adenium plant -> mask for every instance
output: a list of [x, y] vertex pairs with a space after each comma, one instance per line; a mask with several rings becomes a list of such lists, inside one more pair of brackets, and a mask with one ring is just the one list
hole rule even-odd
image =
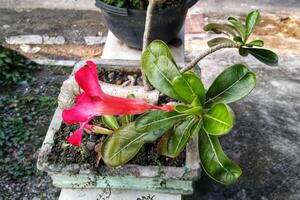
[[[63, 120], [67, 123], [81, 123], [80, 127], [73, 135], [68, 138], [68, 142], [76, 146], [81, 144], [82, 133], [85, 129], [91, 132], [106, 134], [105, 139], [101, 144], [100, 153], [105, 164], [110, 167], [120, 167], [132, 159], [146, 143], [156, 143], [158, 152], [162, 155], [173, 158], [179, 155], [193, 137], [199, 136], [199, 155], [203, 169], [213, 179], [223, 184], [233, 184], [242, 173], [241, 168], [226, 156], [219, 141], [219, 137], [228, 134], [234, 125], [234, 114], [229, 104], [246, 97], [254, 88], [256, 84], [256, 76], [248, 67], [242, 64], [235, 64], [224, 70], [206, 91], [199, 75], [190, 70], [203, 58], [216, 50], [224, 48], [237, 48], [242, 56], [252, 55], [260, 61], [269, 65], [276, 65], [278, 61], [277, 55], [270, 50], [259, 48], [253, 46], [263, 47], [263, 41], [259, 40], [248, 42], [249, 37], [253, 31], [258, 20], [259, 12], [255, 11], [248, 15], [245, 24], [232, 17], [228, 18], [231, 24], [209, 24], [204, 29], [208, 31], [213, 30], [217, 32], [224, 32], [233, 38], [217, 38], [208, 42], [210, 48], [182, 69], [179, 69], [167, 45], [159, 40], [153, 41], [145, 50], [142, 56], [141, 63], [142, 70], [153, 87], [165, 95], [173, 99], [174, 103], [160, 106], [148, 104], [147, 102], [136, 99], [132, 96], [126, 99], [108, 95], [103, 92], [99, 84], [96, 67], [92, 62], [87, 62], [87, 66], [79, 70], [75, 75], [75, 79], [84, 92], [77, 97], [75, 107], [63, 111]], [[102, 120], [106, 127], [101, 127], [97, 125], [89, 125], [90, 120], [95, 116], [103, 116]]]

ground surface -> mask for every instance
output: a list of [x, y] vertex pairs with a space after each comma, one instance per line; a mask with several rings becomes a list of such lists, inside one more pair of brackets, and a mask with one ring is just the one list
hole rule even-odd
[[[254, 59], [238, 57], [236, 51], [223, 51], [209, 57], [199, 65], [203, 68], [203, 78], [207, 84], [211, 82], [213, 75], [228, 65], [241, 62], [246, 63], [258, 74], [258, 84], [251, 96], [238, 103], [233, 104], [233, 108], [236, 114], [237, 123], [232, 133], [221, 140], [225, 150], [243, 169], [243, 176], [236, 184], [229, 186], [223, 186], [212, 181], [203, 174], [201, 180], [195, 184], [196, 193], [192, 196], [185, 197], [184, 200], [221, 200], [225, 199], [238, 200], [242, 199], [247, 200], [257, 199], [264, 200], [270, 199], [279, 200], [283, 199], [292, 200], [300, 199], [300, 177], [299, 173], [300, 163], [300, 98], [299, 94], [300, 82], [300, 48], [299, 19], [299, 2], [295, 0], [283, 1], [265, 1], [263, 5], [253, 1], [201, 1], [191, 11], [190, 15], [196, 15], [195, 19], [200, 21], [202, 25], [208, 21], [225, 21], [228, 12], [244, 12], [249, 9], [260, 8], [267, 11], [264, 16], [259, 29], [255, 33], [255, 37], [266, 39], [266, 45], [280, 55], [280, 68], [270, 68], [259, 64]], [[47, 107], [48, 113], [44, 112], [45, 106], [41, 106], [40, 102], [49, 103], [49, 99], [56, 97], [61, 82], [67, 77], [65, 72], [61, 73], [59, 68], [44, 68], [35, 74], [37, 80], [36, 84], [27, 86], [21, 85], [14, 89], [6, 90], [1, 89], [1, 121], [2, 125], [11, 116], [18, 116], [19, 109], [23, 109], [20, 116], [31, 116], [38, 126], [26, 122], [29, 120], [21, 118], [25, 128], [27, 142], [30, 146], [16, 142], [19, 146], [8, 147], [7, 151], [12, 154], [3, 155], [0, 171], [0, 199], [27, 199], [38, 198], [55, 199], [60, 191], [51, 185], [51, 179], [45, 174], [37, 173], [35, 169], [35, 159], [37, 150], [40, 146], [46, 131], [54, 106]], [[0, 42], [4, 37], [22, 34], [46, 34], [52, 36], [64, 35], [67, 42], [63, 45], [38, 46], [43, 49], [37, 54], [28, 54], [31, 58], [64, 59], [74, 59], [91, 58], [100, 55], [101, 45], [85, 47], [83, 37], [105, 35], [107, 31], [103, 24], [103, 19], [97, 11], [35, 10], [17, 12], [9, 9], [0, 9]], [[206, 47], [205, 41], [212, 35], [203, 34], [200, 30], [186, 35], [187, 60], [191, 58]], [[8, 4], [12, 4], [13, 0], [6, 1], [0, 0], [0, 7], [9, 8]], [[212, 8], [223, 8], [222, 12], [214, 13]], [[16, 181], [10, 175], [14, 170], [18, 176]], [[32, 109], [43, 110], [32, 114]], [[20, 49], [18, 45], [10, 47]], [[68, 1], [58, 1], [64, 3]]]
[[250, 96], [239, 102], [232, 104], [233, 109], [236, 115], [236, 122], [233, 131], [228, 135], [223, 137], [221, 141], [225, 150], [232, 159], [239, 163], [243, 170], [243, 174], [237, 183], [230, 186], [224, 186], [214, 182], [204, 174], [200, 181], [194, 186], [197, 190], [196, 194], [190, 197], [186, 197], [185, 200], [216, 200], [230, 199], [239, 200], [266, 199], [279, 200], [283, 199], [296, 200], [300, 198], [300, 181], [299, 177], [300, 159], [300, 93], [298, 92], [300, 87], [300, 65], [298, 61], [298, 57], [288, 57], [282, 56], [280, 59], [280, 66], [275, 68], [263, 66], [250, 57], [246, 59], [235, 56], [235, 51], [218, 52], [207, 60], [202, 62], [203, 76], [207, 86], [213, 79], [215, 73], [228, 66], [232, 63], [245, 63], [257, 74], [257, 86]]
[[[39, 52], [34, 54], [22, 51], [23, 54], [32, 59], [48, 59], [71, 60], [78, 60], [97, 57], [101, 55], [103, 45], [99, 44], [86, 46], [85, 43], [84, 37], [90, 36], [97, 37], [105, 37], [107, 33], [107, 28], [105, 27], [102, 15], [96, 11], [84, 11], [64, 10], [63, 12], [60, 10], [48, 10], [42, 9], [18, 11], [0, 8], [0, 42], [5, 41], [5, 37], [23, 35], [47, 35], [51, 37], [59, 36], [63, 36], [65, 40], [64, 44], [58, 45], [31, 45], [32, 48], [37, 47], [41, 48]], [[20, 51], [20, 45], [16, 45], [4, 44], [8, 47]]]
[[1, 130], [0, 151], [0, 199], [29, 199], [38, 198], [55, 199], [59, 194], [59, 190], [51, 186], [51, 180], [49, 176], [36, 170], [36, 163], [37, 153], [46, 132], [52, 116], [57, 105], [57, 97], [62, 80], [65, 80], [70, 72], [70, 69], [58, 67], [47, 67], [47, 66], [35, 71], [31, 75], [36, 80], [28, 82], [22, 82], [18, 85], [12, 88], [1, 88], [0, 101]]

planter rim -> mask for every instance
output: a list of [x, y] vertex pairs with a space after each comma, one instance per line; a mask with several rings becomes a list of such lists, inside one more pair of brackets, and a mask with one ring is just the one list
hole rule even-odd
[[[135, 177], [138, 179], [145, 179], [145, 181], [153, 181], [163, 179], [171, 182], [175, 180], [184, 181], [177, 183], [181, 186], [174, 190], [174, 193], [192, 193], [192, 187], [190, 187], [191, 191], [179, 191], [179, 190], [185, 180], [188, 185], [191, 185], [192, 181], [199, 179], [200, 175], [200, 161], [198, 153], [198, 137], [195, 137], [189, 144], [186, 149], [186, 159], [184, 167], [151, 166], [145, 166], [126, 164], [119, 168], [109, 168], [104, 165], [100, 166], [101, 170], [100, 171], [93, 170], [93, 167], [89, 164], [69, 164], [71, 165], [53, 164], [48, 162], [48, 158], [54, 144], [54, 134], [60, 129], [62, 122], [62, 109], [57, 108], [54, 114], [38, 156], [37, 167], [40, 170], [48, 173], [53, 178], [54, 184], [59, 187], [73, 187], [71, 183], [72, 180], [65, 185], [54, 181], [56, 177], [57, 181], [61, 177], [74, 175], [80, 177], [92, 176], [98, 180], [107, 177], [114, 180], [117, 177], [129, 178]], [[101, 66], [108, 69], [115, 69], [113, 66], [116, 61], [100, 60], [94, 60], [98, 67]], [[74, 67], [72, 74], [85, 65], [85, 61], [79, 61]], [[122, 69], [122, 65], [126, 71], [127, 67], [126, 62], [122, 61], [117, 65], [117, 69]], [[163, 192], [158, 188], [153, 188], [153, 191], [158, 191]], [[169, 189], [164, 191], [171, 194], [173, 192]], [[138, 186], [133, 185], [126, 189], [131, 189]], [[112, 187], [119, 188], [118, 184], [114, 186], [112, 181]], [[100, 184], [93, 187], [100, 187], [104, 186]], [[137, 65], [133, 68], [137, 69]], [[160, 175], [162, 171], [164, 175]], [[150, 186], [147, 190], [151, 190]], [[195, 154], [195, 148], [197, 151]]]
[[[96, 1], [95, 5], [100, 8], [107, 12], [118, 15], [123, 16], [128, 16], [129, 13], [134, 13], [137, 15], [141, 15], [141, 16], [146, 14], [146, 9], [141, 9], [123, 8], [119, 8], [119, 7], [108, 4], [100, 0], [96, 0]], [[177, 5], [178, 6], [168, 7], [167, 8], [160, 10], [155, 10], [154, 13], [159, 14], [160, 14], [171, 11], [172, 10], [184, 7], [189, 8], [193, 6], [194, 4], [198, 2], [198, 0], [187, 0], [181, 4]]]

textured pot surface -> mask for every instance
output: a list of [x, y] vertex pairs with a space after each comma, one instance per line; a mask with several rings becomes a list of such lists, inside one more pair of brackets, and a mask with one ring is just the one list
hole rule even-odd
[[[186, 150], [186, 163], [184, 167], [145, 166], [133, 165], [125, 165], [119, 168], [109, 168], [103, 165], [96, 170], [88, 164], [79, 165], [79, 164], [64, 165], [49, 163], [48, 161], [48, 157], [54, 144], [54, 135], [60, 128], [62, 124], [62, 118], [61, 116], [62, 110], [58, 108], [54, 115], [48, 130], [39, 155], [37, 165], [39, 170], [47, 172], [52, 178], [55, 186], [63, 188], [101, 188], [122, 189], [145, 190], [165, 193], [184, 194], [189, 194], [193, 193], [193, 189], [192, 185], [193, 181], [199, 179], [200, 171], [198, 151], [198, 137], [191, 141]], [[77, 70], [84, 65], [82, 62], [76, 65], [73, 71]], [[103, 68], [103, 64], [101, 61], [101, 65]]]
[[[109, 5], [105, 3], [100, 0], [96, 0], [96, 6], [101, 9], [105, 20], [108, 27], [116, 37], [120, 40], [124, 42], [129, 46], [135, 48], [142, 49], [143, 37], [145, 26], [146, 10], [140, 10], [120, 8]], [[163, 10], [157, 10], [154, 12], [151, 33], [150, 40], [160, 39], [167, 43], [176, 37], [181, 29], [184, 23], [188, 8], [195, 4], [199, 0], [188, 0], [181, 5], [174, 7], [167, 8]]]

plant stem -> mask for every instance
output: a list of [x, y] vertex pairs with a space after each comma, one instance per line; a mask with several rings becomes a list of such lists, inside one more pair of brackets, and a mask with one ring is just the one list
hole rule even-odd
[[[145, 25], [145, 29], [143, 39], [143, 48], [142, 52], [144, 53], [144, 52], [149, 44], [150, 42], [151, 27], [153, 18], [153, 13], [155, 8], [156, 2], [153, 0], [149, 0], [149, 3], [147, 9], [146, 21]], [[151, 90], [151, 86], [143, 70], [141, 70], [142, 74], [142, 78], [145, 91], [147, 91]]]
[[242, 45], [239, 44], [225, 43], [224, 44], [220, 44], [212, 47], [202, 52], [200, 55], [195, 58], [183, 68], [180, 72], [183, 73], [190, 70], [201, 60], [207, 56], [219, 50], [226, 48], [238, 48]]

